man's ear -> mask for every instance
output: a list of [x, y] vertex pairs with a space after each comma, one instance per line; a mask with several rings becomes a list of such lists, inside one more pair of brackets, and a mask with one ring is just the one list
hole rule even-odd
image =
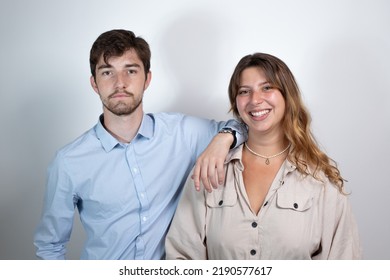
[[90, 82], [92, 87], [97, 94], [99, 94], [98, 87], [96, 83], [95, 79], [92, 75], [90, 78]]
[[144, 87], [144, 91], [147, 89], [151, 81], [152, 77], [152, 73], [153, 72], [149, 71], [146, 76], [145, 84]]

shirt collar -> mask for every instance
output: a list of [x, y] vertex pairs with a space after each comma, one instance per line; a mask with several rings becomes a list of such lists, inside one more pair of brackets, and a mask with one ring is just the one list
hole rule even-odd
[[243, 170], [242, 157], [243, 144], [241, 144], [241, 145], [234, 149], [229, 152], [227, 158], [226, 156], [225, 164], [227, 164], [231, 162], [232, 161], [237, 161], [238, 165], [237, 167], [242, 171]]
[[150, 114], [144, 114], [143, 119], [140, 126], [139, 130], [137, 134], [148, 139], [152, 138], [154, 136], [155, 126], [155, 122], [154, 117]]
[[[99, 116], [99, 120], [95, 127], [96, 136], [100, 141], [105, 151], [108, 152], [118, 145], [123, 145], [104, 128], [103, 124], [104, 120], [103, 114]], [[140, 127], [134, 139], [138, 137], [144, 137], [148, 139], [152, 138], [154, 134], [154, 120], [152, 116], [148, 114], [144, 114]]]

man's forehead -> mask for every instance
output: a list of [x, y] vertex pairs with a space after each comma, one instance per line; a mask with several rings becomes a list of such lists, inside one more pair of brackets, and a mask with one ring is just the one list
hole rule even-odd
[[98, 62], [98, 65], [101, 65], [106, 64], [111, 65], [114, 63], [121, 63], [134, 65], [138, 65], [141, 67], [143, 66], [142, 62], [139, 57], [136, 51], [132, 49], [131, 49], [126, 51], [121, 55], [117, 56], [119, 55], [109, 56], [104, 62], [104, 54], [101, 55]]

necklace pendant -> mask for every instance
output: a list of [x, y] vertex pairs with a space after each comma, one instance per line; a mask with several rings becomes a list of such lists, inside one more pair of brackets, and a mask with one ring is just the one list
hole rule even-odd
[[267, 166], [268, 165], [270, 164], [269, 158], [267, 158], [265, 162]]

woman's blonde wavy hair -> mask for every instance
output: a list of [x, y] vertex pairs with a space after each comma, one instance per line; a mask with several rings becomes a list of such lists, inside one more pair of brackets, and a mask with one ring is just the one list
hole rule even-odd
[[263, 53], [255, 53], [243, 57], [238, 63], [231, 77], [228, 90], [231, 107], [230, 109], [236, 118], [241, 119], [236, 105], [236, 98], [238, 94], [241, 73], [247, 68], [252, 67], [260, 68], [264, 73], [271, 86], [278, 89], [282, 94], [285, 100], [286, 106], [283, 124], [286, 139], [291, 143], [290, 152], [288, 158], [297, 168], [302, 174], [313, 176], [316, 180], [321, 180], [319, 173], [322, 171], [332, 184], [337, 186], [340, 192], [344, 194], [344, 179], [341, 177], [340, 172], [335, 161], [328, 157], [320, 148], [310, 128], [311, 118], [309, 113], [302, 101], [300, 90], [292, 73], [286, 64], [277, 57]]

